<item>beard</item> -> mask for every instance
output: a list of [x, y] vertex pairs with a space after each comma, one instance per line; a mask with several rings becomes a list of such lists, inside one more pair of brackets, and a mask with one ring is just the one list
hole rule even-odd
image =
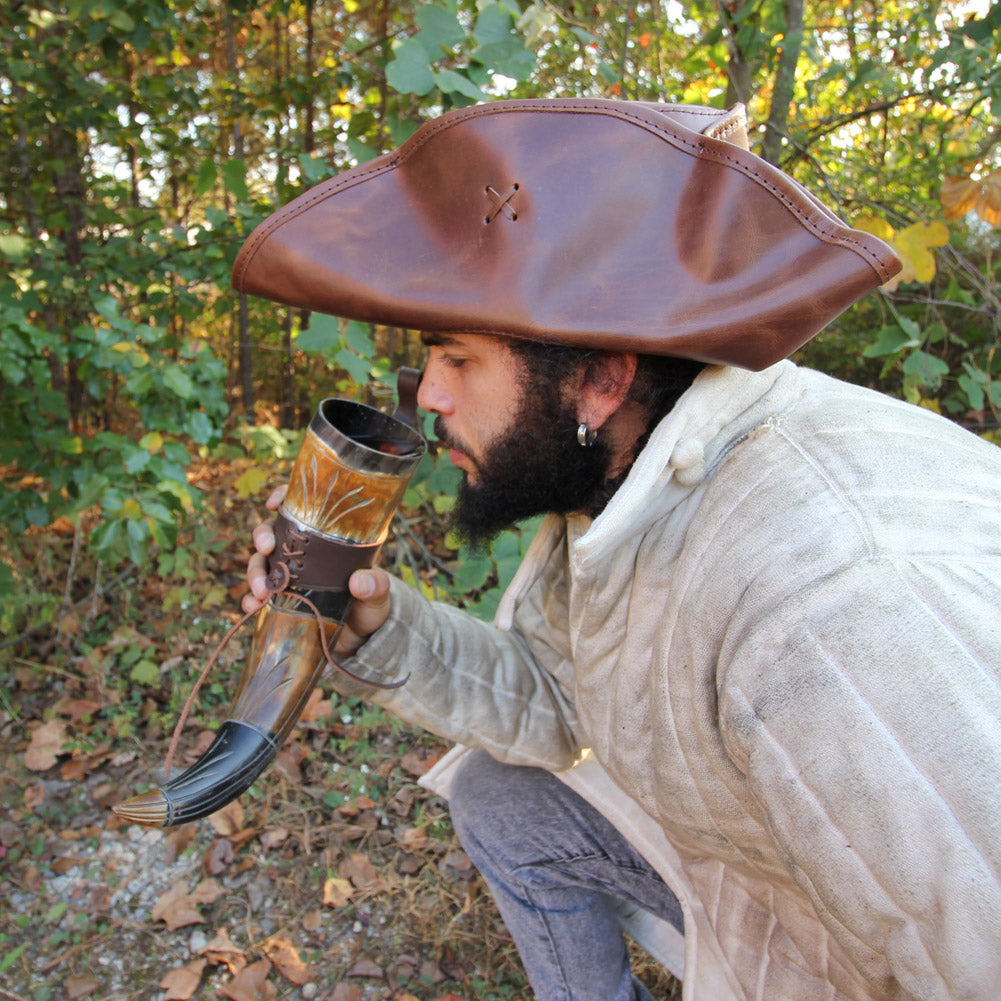
[[[509, 429], [488, 444], [476, 466], [476, 483], [463, 476], [452, 521], [461, 540], [476, 548], [484, 548], [500, 531], [524, 519], [545, 513], [565, 514], [579, 510], [595, 514], [609, 497], [608, 473], [612, 457], [608, 445], [599, 438], [591, 447], [581, 447], [577, 440], [576, 408], [564, 400], [558, 387], [526, 377], [520, 402]], [[437, 438], [469, 455], [463, 444], [450, 436], [446, 422], [440, 416], [434, 424]]]

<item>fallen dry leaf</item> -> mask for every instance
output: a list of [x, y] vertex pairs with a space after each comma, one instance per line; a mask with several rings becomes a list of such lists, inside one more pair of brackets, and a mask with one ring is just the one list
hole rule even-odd
[[282, 775], [291, 785], [301, 785], [303, 780], [301, 769], [304, 760], [309, 756], [309, 752], [300, 745], [292, 743], [285, 745], [277, 754], [271, 769]]
[[75, 752], [69, 761], [64, 762], [60, 769], [60, 778], [65, 781], [80, 781], [106, 761], [112, 757], [112, 753], [106, 746], [87, 754], [79, 754]]
[[59, 755], [63, 753], [63, 746], [66, 741], [66, 723], [61, 720], [51, 720], [40, 725], [32, 731], [29, 746], [25, 752], [23, 761], [26, 768], [33, 771], [45, 771], [55, 766]]
[[263, 945], [263, 950], [267, 956], [286, 980], [298, 985], [308, 982], [311, 978], [310, 970], [301, 958], [298, 951], [292, 942], [282, 938], [273, 938], [266, 941]]
[[171, 931], [190, 924], [203, 923], [204, 919], [197, 908], [197, 904], [189, 895], [183, 879], [171, 887], [158, 898], [151, 911], [152, 921], [163, 921]]
[[355, 817], [365, 810], [370, 810], [375, 806], [375, 802], [371, 798], [366, 795], [359, 795], [337, 807], [336, 811], [340, 817], [349, 818]]
[[299, 718], [299, 724], [307, 723], [332, 717], [332, 700], [323, 698], [323, 691], [319, 688], [315, 688], [311, 693], [308, 701]]
[[76, 723], [91, 716], [100, 710], [101, 704], [95, 700], [82, 698], [64, 698], [56, 705], [56, 712], [60, 715], [68, 717], [72, 723]]
[[353, 977], [383, 979], [383, 970], [379, 965], [369, 958], [362, 956], [348, 971], [348, 976]]
[[302, 919], [302, 928], [308, 932], [313, 933], [319, 930], [322, 926], [322, 911], [317, 908], [306, 913]]
[[403, 755], [400, 761], [401, 768], [410, 775], [418, 778], [422, 776], [441, 758], [441, 750], [424, 755], [414, 752], [409, 752]]
[[190, 844], [198, 831], [197, 824], [189, 823], [172, 829], [165, 835], [165, 864], [170, 865], [179, 858]]
[[265, 849], [271, 849], [279, 847], [287, 840], [289, 833], [287, 829], [282, 827], [272, 829], [263, 831], [258, 838]]
[[356, 985], [341, 982], [335, 986], [329, 998], [329, 1001], [361, 1001], [362, 995], [362, 990]]
[[165, 990], [165, 1001], [186, 1001], [193, 997], [199, 986], [202, 974], [207, 964], [206, 959], [195, 959], [181, 967], [170, 970], [161, 980], [158, 985]]
[[247, 966], [247, 961], [242, 950], [232, 941], [225, 928], [220, 928], [215, 935], [199, 952], [210, 962], [217, 965], [225, 965], [234, 976]]
[[336, 908], [346, 906], [355, 891], [349, 880], [339, 877], [328, 877], [324, 883], [322, 903], [327, 906]]
[[227, 983], [219, 986], [219, 993], [233, 1001], [273, 1001], [277, 996], [277, 991], [273, 984], [269, 983], [266, 979], [271, 969], [271, 963], [265, 959], [248, 966]]
[[99, 986], [99, 981], [95, 977], [88, 975], [68, 976], [64, 984], [67, 998], [71, 1001], [81, 998], [93, 993]]
[[231, 864], [234, 858], [234, 851], [232, 843], [226, 838], [215, 838], [203, 858], [205, 870], [212, 875], [219, 875]]
[[377, 889], [381, 882], [378, 872], [369, 859], [367, 855], [361, 852], [354, 852], [342, 861], [339, 867], [339, 872], [342, 877], [349, 879], [356, 888], [363, 891]]
[[25, 808], [32, 811], [44, 802], [47, 796], [47, 793], [44, 786], [40, 784], [37, 784], [26, 787], [24, 792], [23, 801]]
[[176, 883], [157, 899], [152, 910], [151, 915], [153, 921], [162, 920], [171, 931], [190, 924], [203, 923], [204, 919], [198, 910], [198, 905], [210, 903], [226, 892], [214, 879], [204, 879], [190, 893], [183, 879]]
[[408, 851], [418, 850], [425, 847], [428, 839], [426, 827], [407, 828], [398, 836], [397, 841], [400, 847]]
[[209, 822], [217, 833], [224, 837], [234, 835], [243, 830], [244, 826], [244, 811], [238, 800], [234, 800], [218, 811], [209, 816]]

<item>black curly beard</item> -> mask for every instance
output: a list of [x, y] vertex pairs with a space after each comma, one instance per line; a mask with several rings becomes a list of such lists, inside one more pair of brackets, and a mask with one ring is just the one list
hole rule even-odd
[[[502, 530], [541, 513], [565, 514], [578, 511], [596, 514], [615, 490], [608, 480], [612, 452], [600, 436], [591, 447], [581, 447], [577, 440], [578, 423], [574, 406], [565, 401], [558, 387], [525, 374], [519, 406], [509, 430], [488, 445], [480, 461], [476, 462], [476, 483], [463, 476], [452, 521], [461, 540], [481, 550]], [[464, 452], [474, 462], [462, 443], [451, 436], [446, 423], [440, 416], [434, 425], [438, 439]]]

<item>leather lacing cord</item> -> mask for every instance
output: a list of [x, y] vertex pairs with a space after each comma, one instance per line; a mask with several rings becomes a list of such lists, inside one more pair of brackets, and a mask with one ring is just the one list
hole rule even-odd
[[[282, 542], [281, 559], [271, 567], [266, 580], [266, 586], [271, 599], [285, 593], [308, 606], [315, 618], [319, 634], [321, 648], [327, 664], [351, 680], [364, 686], [385, 690], [397, 689], [405, 684], [410, 675], [395, 683], [381, 683], [362, 678], [347, 670], [333, 658], [328, 646], [323, 617], [316, 605], [306, 595], [287, 589], [299, 577], [291, 569], [290, 562], [305, 555], [304, 549], [293, 549], [287, 539]], [[164, 767], [164, 782], [168, 781], [172, 761], [183, 729], [199, 691], [222, 651], [236, 633], [251, 618], [263, 609], [246, 612], [227, 632], [215, 649], [188, 696], [174, 729], [168, 749]], [[300, 540], [305, 538], [304, 533], [296, 529], [291, 529], [289, 535]]]

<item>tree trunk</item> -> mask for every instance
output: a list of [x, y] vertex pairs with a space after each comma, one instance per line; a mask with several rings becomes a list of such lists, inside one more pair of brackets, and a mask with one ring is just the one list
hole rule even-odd
[[[252, 351], [249, 333], [249, 315], [247, 297], [243, 292], [238, 297], [237, 329], [238, 345], [238, 361], [243, 411], [245, 415], [253, 415], [255, 402], [252, 373]], [[233, 98], [234, 106], [230, 109], [233, 126], [232, 145], [233, 159], [244, 161], [244, 147], [239, 108], [237, 104], [240, 98], [240, 77], [236, 51], [235, 30], [232, 7], [227, 6], [225, 22], [228, 70], [233, 84]]]
[[804, 22], [804, 0], [786, 0], [784, 41], [780, 50], [769, 115], [766, 125], [762, 145], [762, 157], [777, 166], [780, 160], [783, 142], [787, 135], [789, 113], [794, 94], [796, 69], [802, 45]]
[[725, 99], [726, 106], [730, 107], [737, 103], [748, 103], [750, 96], [750, 89], [753, 72], [751, 57], [751, 46], [747, 43], [758, 16], [753, 4], [750, 0], [736, 0], [732, 2], [721, 1], [717, 4], [725, 33], [729, 43], [729, 56], [727, 66], [727, 89]]

